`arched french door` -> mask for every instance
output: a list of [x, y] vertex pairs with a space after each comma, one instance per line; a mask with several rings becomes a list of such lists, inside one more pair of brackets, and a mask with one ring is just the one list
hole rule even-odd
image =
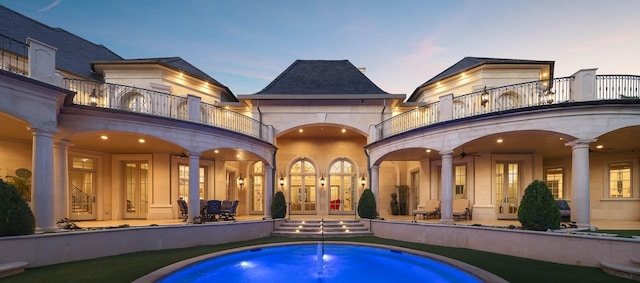
[[294, 162], [291, 166], [289, 172], [290, 205], [290, 212], [296, 214], [315, 214], [317, 210], [317, 197], [316, 174], [316, 167], [308, 160], [301, 159]]
[[264, 205], [263, 200], [265, 179], [264, 164], [260, 161], [254, 163], [251, 167], [251, 172], [250, 195], [251, 201], [250, 199], [250, 214], [262, 214], [264, 211]]
[[357, 195], [356, 189], [357, 189], [355, 166], [348, 160], [344, 158], [341, 158], [332, 163], [330, 167], [329, 174], [329, 213], [334, 214], [352, 213], [355, 209], [354, 204], [354, 199]]

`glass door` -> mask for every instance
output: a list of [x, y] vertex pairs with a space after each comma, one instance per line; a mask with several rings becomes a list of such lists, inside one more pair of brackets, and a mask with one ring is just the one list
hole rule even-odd
[[71, 160], [71, 169], [69, 170], [70, 192], [71, 199], [70, 212], [70, 218], [73, 220], [92, 220], [96, 219], [95, 202], [96, 201], [95, 194], [96, 187], [95, 186], [96, 173], [95, 168], [95, 159], [74, 157]]
[[146, 161], [133, 161], [129, 162], [124, 162], [124, 186], [125, 190], [124, 195], [124, 218], [131, 219], [142, 219], [146, 218], [148, 207], [148, 183], [149, 179], [148, 164]]
[[497, 163], [495, 168], [496, 172], [495, 178], [496, 192], [496, 211], [498, 215], [498, 219], [517, 219], [517, 212], [519, 205], [520, 194], [519, 165], [516, 163]]
[[263, 207], [264, 182], [264, 170], [262, 162], [255, 162], [252, 167], [252, 171], [250, 188], [251, 192], [251, 214], [262, 214], [264, 210]]
[[330, 168], [329, 185], [330, 189], [329, 194], [329, 214], [351, 214], [355, 209], [355, 203], [357, 194], [356, 190], [357, 188], [355, 168], [351, 162], [345, 158], [342, 158], [335, 161]]
[[309, 161], [303, 160], [298, 160], [292, 165], [290, 171], [290, 207], [291, 213], [306, 214], [315, 214], [317, 209], [316, 207], [317, 199], [315, 168]]

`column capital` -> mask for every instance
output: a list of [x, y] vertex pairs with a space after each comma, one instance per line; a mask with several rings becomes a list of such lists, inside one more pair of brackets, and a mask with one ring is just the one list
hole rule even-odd
[[597, 141], [597, 139], [575, 139], [577, 140], [570, 141], [566, 143], [565, 142], [565, 146], [570, 146], [575, 148], [582, 147], [588, 147], [590, 143], [598, 142]]
[[453, 150], [443, 150], [445, 151], [441, 151], [438, 153], [442, 156], [452, 156], [453, 154]]
[[57, 147], [66, 147], [75, 145], [70, 141], [65, 139], [59, 139], [61, 140], [54, 141], [54, 146]]
[[27, 130], [32, 131], [34, 136], [35, 135], [44, 135], [53, 137], [54, 134], [58, 132], [58, 129], [39, 125], [29, 125], [28, 127], [27, 125]]
[[199, 158], [201, 156], [201, 152], [189, 151], [188, 150], [188, 154], [189, 158]]

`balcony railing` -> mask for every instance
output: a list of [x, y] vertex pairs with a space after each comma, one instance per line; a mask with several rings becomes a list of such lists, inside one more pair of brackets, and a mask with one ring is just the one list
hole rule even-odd
[[[489, 113], [497, 112], [514, 109], [518, 109], [576, 101], [640, 99], [640, 76], [632, 75], [596, 75], [595, 79], [596, 91], [592, 93], [572, 94], [572, 86], [575, 77], [567, 77], [523, 83], [482, 90], [459, 96], [453, 97], [451, 113], [452, 120]], [[435, 102], [395, 116], [376, 125], [377, 140], [383, 139], [421, 127], [440, 122], [441, 111], [448, 111], [442, 108], [442, 102]]]
[[[198, 103], [198, 107], [190, 108], [188, 98], [161, 92], [130, 86], [73, 79], [65, 79], [65, 88], [77, 92], [73, 100], [74, 104], [133, 112], [195, 122], [233, 131], [268, 141], [268, 126], [242, 114], [213, 105], [195, 100], [191, 103]], [[189, 109], [200, 109], [200, 113], [189, 113]]]
[[607, 100], [626, 99], [636, 99], [640, 98], [640, 76], [630, 75], [598, 75], [596, 77], [597, 99]]
[[266, 140], [268, 128], [268, 126], [256, 120], [241, 114], [221, 107], [206, 103], [201, 103], [202, 111], [202, 123], [213, 126], [227, 129]]
[[0, 69], [24, 76], [28, 76], [28, 48], [27, 44], [20, 42], [6, 36], [0, 35]]

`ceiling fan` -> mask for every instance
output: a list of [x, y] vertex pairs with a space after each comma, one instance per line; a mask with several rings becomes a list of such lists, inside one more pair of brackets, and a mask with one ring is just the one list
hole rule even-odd
[[481, 155], [476, 152], [470, 152], [468, 153], [464, 151], [464, 147], [463, 146], [462, 151], [458, 156], [461, 158], [459, 159], [463, 159], [468, 156], [479, 156]]

